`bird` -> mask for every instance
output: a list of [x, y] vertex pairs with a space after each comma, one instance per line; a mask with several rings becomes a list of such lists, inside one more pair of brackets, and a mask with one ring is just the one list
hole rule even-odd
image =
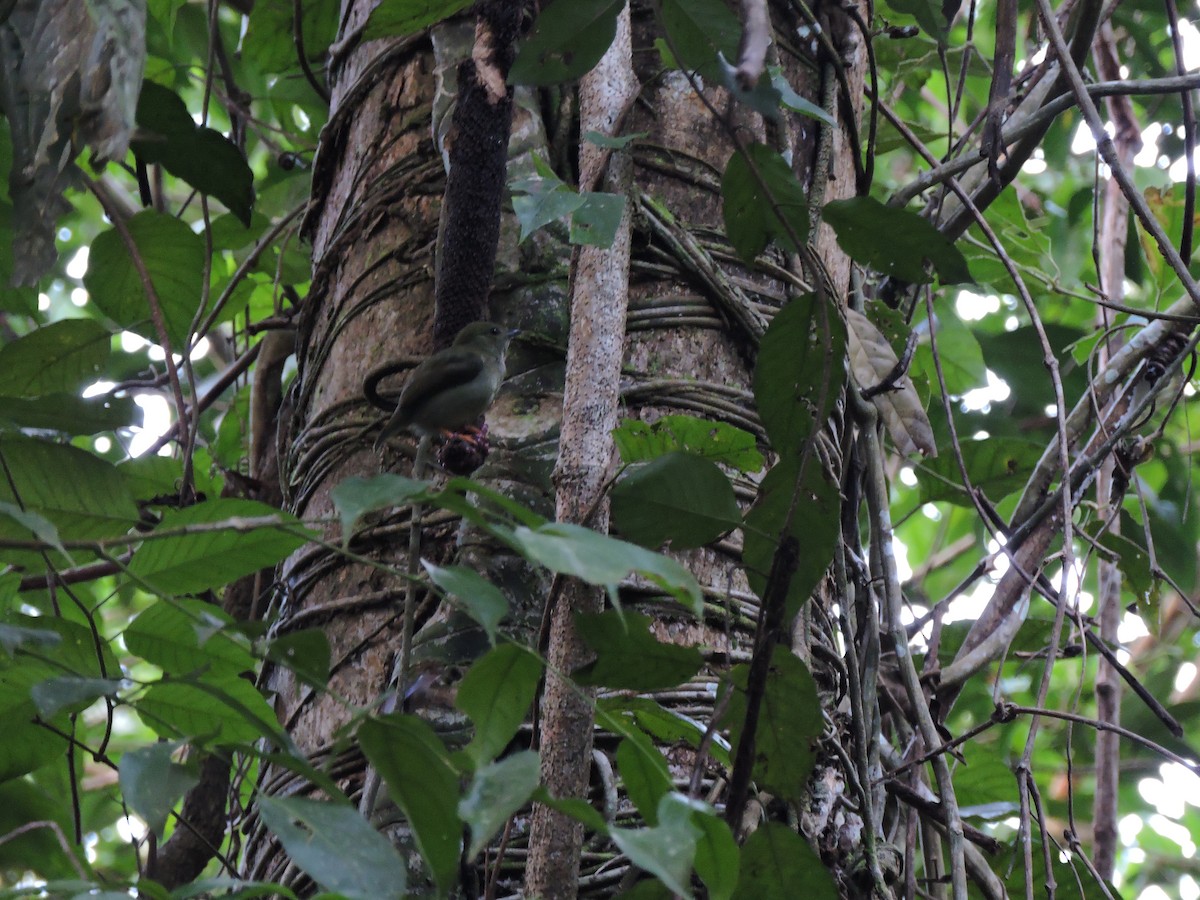
[[505, 357], [509, 342], [518, 332], [490, 322], [473, 322], [459, 332], [451, 346], [432, 355], [414, 369], [403, 387], [397, 407], [376, 438], [375, 449], [379, 450], [389, 437], [408, 430], [423, 438], [451, 432], [473, 424], [492, 404], [505, 374]]

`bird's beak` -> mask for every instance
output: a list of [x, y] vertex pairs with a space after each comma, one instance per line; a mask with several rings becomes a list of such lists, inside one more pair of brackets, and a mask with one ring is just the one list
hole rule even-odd
[[506, 333], [506, 338], [510, 341], [518, 335], [519, 335], [521, 330], [517, 328], [511, 328]]

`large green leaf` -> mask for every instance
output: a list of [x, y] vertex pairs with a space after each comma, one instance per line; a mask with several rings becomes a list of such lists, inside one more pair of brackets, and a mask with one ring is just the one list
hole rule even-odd
[[722, 0], [664, 0], [658, 8], [662, 26], [668, 37], [668, 45], [675, 62], [686, 70], [699, 71], [705, 78], [713, 78], [720, 70], [719, 53], [729, 63], [736, 61], [741, 34], [741, 24]]
[[764, 594], [773, 559], [790, 515], [790, 526], [786, 532], [797, 542], [799, 552], [796, 570], [792, 576], [786, 599], [789, 615], [795, 614], [806, 601], [831, 562], [838, 535], [841, 497], [838, 485], [830, 481], [815, 458], [809, 460], [798, 483], [799, 461], [790, 456], [770, 471], [760, 485], [759, 497], [745, 518], [743, 558], [750, 586], [761, 598]]
[[50, 430], [72, 435], [89, 435], [131, 427], [140, 428], [143, 421], [142, 411], [131, 397], [98, 397], [86, 399], [74, 394], [55, 393], [33, 398], [0, 397], [0, 430], [6, 430], [6, 426], [16, 429]]
[[666, 794], [660, 801], [658, 812], [658, 825], [652, 828], [633, 829], [613, 828], [609, 834], [620, 850], [628, 856], [633, 864], [655, 875], [675, 894], [687, 898], [692, 898], [689, 880], [701, 831], [692, 823], [693, 807], [687, 799], [678, 794]]
[[[761, 787], [790, 802], [798, 802], [804, 795], [816, 758], [815, 742], [824, 729], [821, 705], [812, 676], [804, 663], [785, 646], [777, 645], [774, 649], [755, 736], [754, 779]], [[731, 695], [723, 723], [729, 727], [731, 743], [736, 747], [743, 738], [747, 704], [746, 691], [749, 665], [739, 665], [730, 674]]]
[[270, 640], [264, 651], [266, 658], [289, 669], [306, 684], [318, 689], [323, 689], [328, 685], [330, 674], [331, 651], [328, 637], [322, 629], [311, 628], [284, 634]]
[[464, 566], [439, 567], [423, 559], [422, 564], [429, 575], [431, 581], [448, 594], [454, 603], [485, 630], [490, 642], [494, 644], [500, 622], [509, 612], [509, 605], [506, 597], [497, 587], [477, 572]]
[[703, 880], [708, 890], [709, 900], [729, 900], [738, 882], [740, 863], [739, 849], [729, 827], [723, 819], [712, 813], [698, 811], [693, 813], [691, 821], [702, 833], [698, 841], [695, 863], [696, 874]]
[[724, 173], [721, 186], [726, 234], [740, 257], [749, 264], [765, 249], [769, 241], [773, 239], [792, 252], [797, 252], [808, 236], [809, 226], [807, 200], [802, 187], [786, 162], [779, 153], [763, 144], [753, 144], [744, 151], [738, 151], [730, 158]]
[[501, 644], [474, 663], [458, 687], [455, 703], [471, 720], [475, 727], [475, 735], [465, 751], [478, 768], [499, 756], [521, 727], [536, 696], [542, 672], [542, 664], [538, 657], [522, 647], [512, 644]]
[[302, 527], [296, 517], [256, 501], [233, 499], [220, 499], [165, 513], [156, 532], [169, 532], [187, 529], [192, 532], [147, 541], [135, 555], [129, 566], [129, 573], [166, 595], [194, 593], [226, 584], [240, 577], [274, 565], [304, 543], [305, 538], [296, 532]]
[[[46, 699], [50, 701], [55, 690], [51, 685], [65, 678], [104, 679], [121, 676], [121, 668], [109, 645], [103, 642], [98, 644], [92, 631], [81, 624], [50, 616], [37, 617], [10, 613], [5, 618], [0, 640], [8, 653], [0, 655], [0, 720], [5, 723], [3, 738], [0, 742], [0, 782], [19, 776], [45, 765], [48, 760], [61, 757], [68, 746], [61, 734], [70, 727], [67, 709], [55, 710], [45, 716], [58, 733], [34, 723], [41, 714], [32, 694], [42, 685], [48, 685]], [[77, 712], [92, 701], [77, 694], [68, 702]]]
[[32, 397], [59, 392], [69, 392], [101, 377], [102, 368], [109, 360], [112, 337], [107, 328], [92, 319], [66, 319], [40, 327], [21, 338], [0, 347], [0, 395], [8, 397]]
[[132, 702], [136, 710], [149, 727], [164, 738], [191, 738], [214, 745], [249, 744], [263, 737], [274, 740], [278, 738], [279, 728], [274, 711], [251, 682], [237, 675], [206, 677], [195, 681], [163, 680], [152, 684], [141, 697]]
[[147, 163], [160, 165], [195, 189], [220, 201], [248, 227], [254, 200], [253, 174], [243, 154], [232, 141], [214, 129], [196, 125], [183, 100], [171, 90], [151, 81], [145, 81], [137, 107], [137, 125], [151, 134], [132, 143], [135, 153]]
[[370, 478], [352, 477], [339, 483], [332, 491], [332, 498], [342, 523], [343, 541], [348, 541], [362, 517], [370, 513], [423, 499], [429, 487], [427, 483], [398, 475], [387, 473]]
[[685, 452], [672, 452], [643, 465], [631, 468], [619, 479], [612, 492], [612, 516], [618, 530], [629, 539], [649, 547], [656, 547], [669, 542], [673, 549], [689, 549], [707, 544], [739, 525], [741, 516], [730, 479], [713, 463]]
[[285, 798], [260, 796], [257, 809], [268, 828], [279, 838], [292, 861], [324, 888], [354, 900], [400, 900], [406, 893], [407, 873], [405, 863], [392, 845], [350, 806], [298, 797]]
[[544, 86], [577, 79], [590, 70], [601, 59], [615, 36], [617, 14], [624, 5], [624, 0], [557, 0], [542, 10], [538, 17], [532, 34], [522, 45], [508, 77], [512, 83]]
[[839, 895], [829, 871], [804, 838], [783, 823], [765, 822], [750, 836], [743, 847], [738, 884], [734, 900], [789, 900], [796, 897], [803, 897], [807, 900], [837, 900]]
[[662, 797], [670, 793], [673, 787], [670, 771], [664, 755], [644, 733], [635, 732], [623, 738], [617, 748], [616, 757], [617, 766], [629, 797], [647, 824], [653, 826], [657, 824], [657, 809]]
[[811, 294], [793, 300], [775, 315], [761, 342], [753, 382], [758, 411], [773, 447], [781, 454], [798, 453], [817, 423], [823, 423], [837, 401], [845, 381], [846, 327], [830, 307], [820, 307], [821, 301]]
[[660, 642], [650, 632], [651, 619], [639, 614], [609, 610], [602, 613], [578, 616], [576, 626], [580, 636], [597, 657], [571, 675], [582, 684], [647, 692], [676, 686], [694, 675], [703, 663], [703, 656], [698, 648]]
[[[152, 284], [162, 312], [167, 334], [176, 352], [182, 348], [200, 301], [205, 251], [204, 240], [179, 219], [147, 209], [124, 222]], [[139, 270], [118, 230], [111, 228], [100, 233], [92, 243], [84, 285], [98, 308], [121, 327], [156, 343], [161, 339], [152, 322], [149, 302]]]
[[757, 447], [754, 435], [728, 423], [685, 415], [667, 415], [651, 423], [635, 419], [623, 419], [613, 433], [614, 440], [623, 461], [629, 463], [650, 461], [675, 451], [682, 451], [749, 473], [757, 472], [763, 467], [763, 456]]
[[362, 40], [367, 41], [385, 37], [395, 37], [407, 35], [440, 21], [472, 5], [473, 0], [384, 0], [369, 13]]
[[[0, 500], [41, 516], [54, 525], [61, 540], [87, 540], [117, 537], [126, 533], [138, 520], [138, 512], [124, 481], [111, 464], [75, 447], [13, 435], [0, 436], [0, 458], [7, 477], [0, 479]], [[31, 536], [28, 530], [0, 516], [0, 537], [28, 540]]]
[[254, 669], [256, 662], [245, 639], [228, 627], [234, 621], [215, 604], [187, 598], [173, 600], [156, 602], [138, 616], [124, 632], [123, 640], [129, 651], [158, 666], [170, 675], [186, 675], [206, 670], [235, 674]]
[[872, 198], [864, 196], [827, 203], [823, 209], [821, 218], [836, 231], [839, 246], [854, 260], [879, 272], [916, 285], [930, 280], [925, 270], [926, 261], [930, 262], [942, 284], [970, 283], [973, 279], [962, 252], [925, 218], [912, 212], [887, 206]]
[[519, 551], [529, 559], [561, 574], [576, 576], [587, 583], [607, 587], [611, 594], [625, 577], [636, 572], [657, 584], [698, 615], [701, 611], [702, 595], [694, 576], [684, 567], [670, 558], [631, 544], [602, 535], [583, 527], [566, 523], [550, 523], [533, 528], [522, 526], [511, 531], [510, 539]]
[[508, 756], [477, 771], [458, 807], [459, 816], [470, 826], [471, 840], [468, 855], [471, 860], [486, 847], [511, 815], [517, 812], [532, 796], [539, 783], [540, 765], [538, 755], [530, 751], [521, 751]]
[[363, 750], [386, 784], [390, 797], [400, 809], [412, 830], [418, 848], [442, 894], [446, 893], [454, 882], [461, 850], [462, 823], [456, 812], [459, 790], [459, 777], [441, 740], [429, 725], [418, 717], [406, 715], [394, 715], [381, 719], [364, 721], [357, 734]]
[[144, 820], [151, 831], [161, 839], [167, 819], [176, 803], [199, 779], [194, 764], [190, 766], [175, 762], [172, 757], [179, 745], [172, 741], [129, 750], [122, 756], [119, 767], [119, 776], [124, 798], [133, 810]]
[[[1032, 442], [1014, 438], [989, 437], [983, 439], [960, 442], [961, 454], [973, 487], [981, 489], [993, 503], [998, 502], [1008, 494], [1021, 488], [1040, 457], [1043, 447]], [[974, 509], [974, 504], [962, 483], [961, 474], [955, 454], [945, 453], [923, 465], [919, 469], [920, 503], [946, 500]]]

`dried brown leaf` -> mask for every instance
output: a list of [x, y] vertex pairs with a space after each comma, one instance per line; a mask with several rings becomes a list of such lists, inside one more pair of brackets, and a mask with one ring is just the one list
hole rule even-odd
[[[930, 423], [920, 399], [910, 380], [901, 376], [893, 389], [877, 394], [872, 400], [897, 448], [902, 454], [920, 453], [925, 456], [935, 457], [937, 453], [934, 437]], [[892, 375], [900, 362], [886, 338], [866, 316], [852, 309], [847, 309], [846, 314], [848, 329], [848, 348], [851, 373], [858, 388], [870, 388], [880, 384]]]

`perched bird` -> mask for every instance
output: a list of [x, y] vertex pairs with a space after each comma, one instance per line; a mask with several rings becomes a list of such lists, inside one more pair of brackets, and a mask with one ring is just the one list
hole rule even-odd
[[473, 424], [491, 405], [504, 377], [506, 349], [515, 332], [489, 322], [475, 322], [462, 329], [451, 346], [429, 357], [412, 371], [402, 390], [397, 408], [374, 441], [377, 451], [389, 437], [407, 430], [423, 437], [460, 429]]

